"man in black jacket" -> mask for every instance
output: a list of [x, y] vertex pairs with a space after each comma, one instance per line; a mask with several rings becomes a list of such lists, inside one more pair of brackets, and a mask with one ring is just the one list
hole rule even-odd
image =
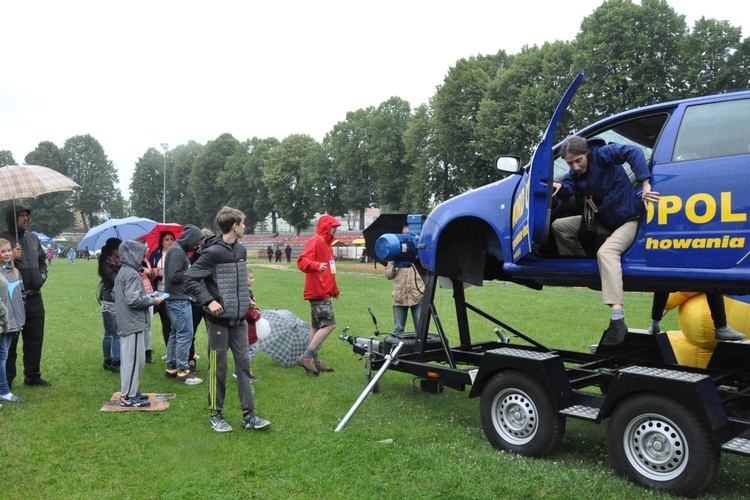
[[[8, 207], [6, 214], [6, 225], [8, 230], [0, 234], [0, 238], [7, 239], [11, 244], [15, 266], [20, 272], [26, 293], [25, 302], [26, 322], [22, 330], [21, 336], [23, 343], [24, 384], [31, 386], [50, 386], [51, 384], [42, 378], [40, 368], [44, 335], [45, 311], [41, 293], [41, 289], [47, 278], [47, 266], [44, 251], [36, 235], [27, 231], [31, 210], [23, 206]], [[6, 373], [9, 386], [11, 386], [16, 374], [17, 347], [19, 336], [15, 336], [10, 347], [6, 364]]]

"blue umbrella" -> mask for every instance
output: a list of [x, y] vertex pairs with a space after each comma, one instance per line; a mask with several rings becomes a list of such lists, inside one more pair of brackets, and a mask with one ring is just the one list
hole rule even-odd
[[34, 231], [32, 231], [37, 237], [39, 239], [40, 243], [49, 243], [53, 241], [52, 238], [43, 233]]
[[134, 239], [143, 236], [152, 230], [156, 226], [157, 222], [149, 219], [131, 216], [123, 219], [111, 219], [101, 224], [90, 229], [79, 243], [77, 249], [94, 251], [103, 247], [109, 238], [117, 238], [123, 241]]

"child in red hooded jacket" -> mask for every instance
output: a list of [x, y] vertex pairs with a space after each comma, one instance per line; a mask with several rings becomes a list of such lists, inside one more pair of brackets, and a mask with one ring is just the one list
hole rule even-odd
[[321, 372], [331, 372], [335, 370], [322, 362], [318, 356], [318, 350], [330, 333], [335, 329], [336, 325], [333, 307], [331, 301], [332, 297], [338, 299], [340, 293], [336, 283], [336, 268], [332, 245], [335, 239], [336, 228], [341, 224], [332, 216], [325, 214], [318, 221], [315, 235], [309, 239], [297, 262], [298, 268], [305, 273], [305, 282], [303, 298], [311, 303], [311, 327], [309, 335], [309, 344], [306, 350], [298, 359], [297, 363], [310, 373], [317, 376]]

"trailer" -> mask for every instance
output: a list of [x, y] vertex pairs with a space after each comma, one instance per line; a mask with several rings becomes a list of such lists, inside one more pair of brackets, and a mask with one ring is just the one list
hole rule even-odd
[[[607, 443], [615, 470], [636, 483], [682, 495], [695, 495], [709, 484], [716, 474], [722, 452], [750, 455], [750, 342], [719, 342], [706, 369], [679, 366], [667, 336], [631, 329], [617, 346], [600, 343], [593, 354], [551, 348], [465, 301], [464, 286], [495, 280], [517, 283], [537, 290], [547, 286], [572, 286], [602, 289], [596, 254], [598, 237], [581, 241], [585, 256], [559, 252], [551, 226], [556, 219], [582, 215], [584, 200], [557, 200], [554, 185], [573, 175], [554, 140], [558, 124], [585, 76], [581, 71], [563, 95], [527, 165], [517, 156], [500, 156], [495, 165], [506, 177], [454, 197], [438, 205], [429, 215], [385, 214], [363, 231], [368, 254], [396, 266], [420, 266], [426, 287], [417, 333], [382, 340], [343, 336], [357, 353], [367, 357], [370, 371], [386, 368], [415, 375], [427, 389], [452, 388], [480, 398], [481, 421], [486, 437], [497, 448], [535, 457], [547, 456], [560, 444], [568, 417], [599, 423], [608, 419]], [[659, 292], [688, 291], [750, 295], [750, 148], [750, 89], [655, 104], [611, 115], [580, 129], [576, 134], [600, 148], [612, 143], [640, 148], [646, 161], [652, 190], [662, 193], [657, 202], [645, 202], [633, 242], [620, 257], [623, 291]], [[452, 282], [459, 344], [451, 347], [433, 303], [438, 277]], [[468, 314], [477, 314], [524, 342], [510, 344], [502, 333], [496, 341], [472, 342]], [[645, 173], [640, 165], [640, 176], [628, 177], [637, 193]], [[628, 170], [627, 160], [610, 167]]]
[[[386, 365], [388, 370], [411, 374], [421, 381], [423, 389], [437, 392], [443, 387], [469, 392], [469, 398], [480, 397], [480, 418], [484, 434], [493, 447], [531, 457], [545, 457], [556, 451], [563, 439], [568, 417], [599, 424], [608, 419], [607, 446], [614, 470], [636, 484], [685, 496], [694, 496], [706, 488], [716, 476], [722, 452], [750, 456], [750, 368], [745, 360], [750, 359], [750, 341], [719, 342], [706, 370], [678, 365], [665, 332], [655, 335], [631, 328], [621, 346], [598, 345], [593, 353], [553, 349], [466, 301], [462, 283], [453, 281], [453, 295], [458, 321], [459, 345], [450, 346], [433, 302], [438, 278], [430, 274], [425, 283], [425, 295], [418, 332], [373, 339], [344, 334], [339, 338], [351, 344], [354, 352], [367, 359], [367, 381], [378, 382], [372, 375]], [[472, 343], [468, 325], [469, 314], [476, 314], [497, 325], [498, 340]], [[391, 353], [399, 345], [398, 355]]]

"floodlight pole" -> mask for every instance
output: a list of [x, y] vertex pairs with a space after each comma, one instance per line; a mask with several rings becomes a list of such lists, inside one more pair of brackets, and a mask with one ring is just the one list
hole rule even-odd
[[168, 150], [168, 143], [161, 143], [161, 146], [164, 151], [164, 158], [163, 181], [163, 223], [166, 223], [166, 161], [167, 157], [166, 157]]

